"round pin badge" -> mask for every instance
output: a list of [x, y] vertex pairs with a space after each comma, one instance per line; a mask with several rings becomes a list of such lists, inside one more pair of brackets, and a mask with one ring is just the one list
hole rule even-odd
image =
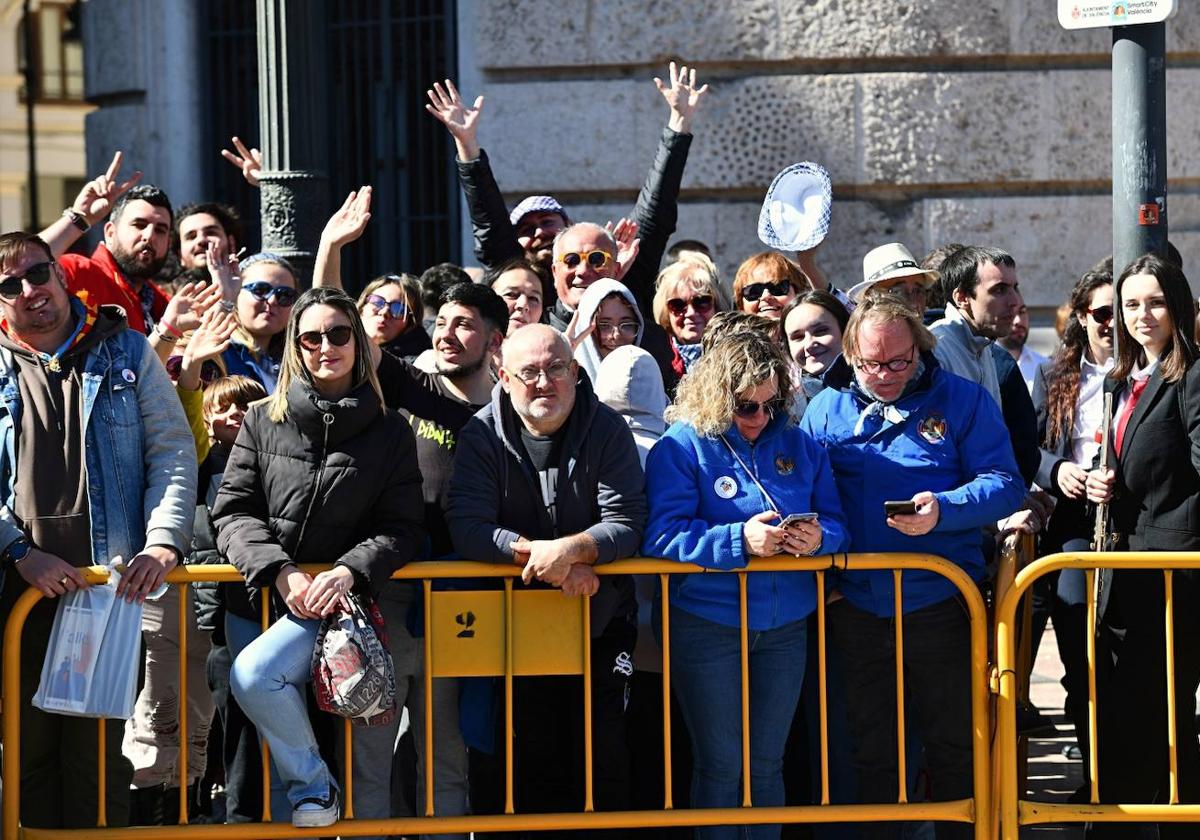
[[731, 476], [720, 476], [714, 483], [714, 490], [718, 496], [724, 499], [731, 499], [736, 495], [738, 488], [736, 481]]
[[136, 374], [130, 369], [126, 368], [121, 371], [121, 375], [124, 381], [132, 385], [136, 380]]

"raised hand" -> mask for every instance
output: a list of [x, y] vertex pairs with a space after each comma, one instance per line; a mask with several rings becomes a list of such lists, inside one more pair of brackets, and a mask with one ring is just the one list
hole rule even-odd
[[371, 216], [370, 209], [372, 186], [364, 185], [357, 191], [351, 191], [341, 207], [330, 217], [323, 230], [321, 237], [322, 242], [341, 247], [360, 238]]
[[484, 96], [480, 95], [475, 100], [473, 106], [468, 107], [465, 103], [451, 80], [445, 79], [445, 88], [437, 81], [427, 93], [430, 103], [425, 105], [426, 110], [444, 124], [456, 143], [459, 159], [464, 161], [477, 159], [479, 153], [477, 132]]
[[210, 240], [207, 247], [206, 256], [206, 263], [211, 282], [211, 286], [219, 290], [218, 301], [222, 298], [229, 301], [235, 301], [240, 291], [240, 282], [237, 256], [232, 254], [222, 255], [222, 251], [217, 242]]
[[178, 386], [181, 390], [196, 391], [202, 387], [203, 362], [217, 357], [229, 347], [231, 338], [238, 325], [235, 311], [227, 311], [219, 307], [211, 307], [204, 315], [198, 328], [193, 331], [183, 351], [178, 382]]
[[248, 148], [239, 137], [233, 136], [232, 141], [237, 153], [222, 149], [220, 155], [241, 171], [244, 178], [251, 186], [258, 187], [263, 164], [261, 151], [256, 148]]
[[123, 162], [123, 152], [117, 151], [105, 173], [86, 183], [72, 204], [72, 209], [85, 217], [90, 226], [95, 224], [107, 216], [118, 198], [136, 184], [142, 177], [142, 171], [135, 171], [126, 181], [118, 181], [119, 172]]
[[199, 327], [203, 316], [213, 305], [221, 299], [221, 287], [208, 284], [189, 282], [182, 287], [172, 296], [164, 312], [162, 320], [180, 333], [186, 333]]
[[606, 224], [606, 228], [613, 237], [618, 249], [616, 260], [618, 267], [616, 279], [621, 280], [631, 267], [636, 259], [640, 245], [640, 240], [638, 236], [638, 223], [634, 220], [622, 218], [615, 225], [610, 221]]
[[707, 84], [700, 88], [696, 88], [696, 70], [685, 65], [678, 68], [673, 60], [669, 65], [670, 85], [665, 84], [658, 76], [654, 78], [655, 85], [672, 110], [668, 125], [673, 130], [679, 133], [689, 133], [692, 119], [699, 106], [701, 100], [708, 90]]

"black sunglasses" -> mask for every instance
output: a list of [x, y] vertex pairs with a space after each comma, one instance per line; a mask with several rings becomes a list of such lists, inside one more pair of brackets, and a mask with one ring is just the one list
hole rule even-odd
[[764, 402], [750, 401], [735, 401], [733, 409], [734, 414], [743, 418], [748, 418], [756, 416], [760, 409], [766, 412], [769, 419], [782, 409], [783, 405], [782, 399], [776, 397]]
[[301, 347], [310, 351], [317, 351], [322, 347], [323, 339], [327, 339], [332, 346], [339, 347], [345, 346], [353, 336], [353, 331], [350, 326], [340, 325], [325, 331], [309, 331], [299, 334], [297, 339]]
[[687, 300], [679, 298], [672, 298], [666, 302], [666, 306], [671, 313], [677, 315], [681, 315], [686, 313], [689, 304], [694, 308], [696, 312], [703, 314], [709, 312], [713, 308], [714, 302], [713, 295], [696, 295]]
[[[1114, 310], [1112, 306], [1101, 306], [1087, 311], [1098, 324], [1106, 324], [1112, 321]], [[2, 293], [2, 284], [0, 284], [0, 293]]]
[[274, 286], [266, 281], [254, 281], [243, 285], [242, 288], [258, 300], [267, 301], [272, 298], [277, 306], [288, 307], [294, 304], [299, 295], [296, 289], [288, 286]]
[[0, 296], [8, 300], [13, 300], [19, 297], [23, 291], [22, 281], [26, 281], [32, 286], [41, 286], [46, 284], [52, 276], [52, 262], [42, 262], [29, 267], [23, 275], [8, 275], [0, 283]]
[[782, 297], [788, 294], [791, 289], [791, 285], [789, 281], [785, 279], [771, 283], [753, 283], [744, 287], [742, 291], [742, 296], [745, 300], [754, 301], [759, 300], [764, 293], [769, 291], [772, 296], [777, 297]]

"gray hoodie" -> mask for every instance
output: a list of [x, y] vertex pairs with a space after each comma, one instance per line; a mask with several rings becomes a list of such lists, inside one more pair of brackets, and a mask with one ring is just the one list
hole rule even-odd
[[650, 449], [666, 430], [667, 425], [663, 417], [668, 402], [658, 365], [651, 355], [639, 347], [630, 345], [618, 348], [609, 354], [599, 366], [594, 388], [599, 399], [622, 416], [632, 432], [643, 468]]

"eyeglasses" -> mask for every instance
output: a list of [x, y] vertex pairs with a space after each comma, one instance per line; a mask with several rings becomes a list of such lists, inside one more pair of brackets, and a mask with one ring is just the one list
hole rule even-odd
[[776, 397], [764, 402], [735, 400], [733, 412], [737, 417], [748, 418], [756, 416], [760, 410], [764, 411], [769, 419], [782, 409], [783, 403], [782, 398]]
[[406, 303], [400, 300], [390, 302], [380, 296], [372, 294], [365, 297], [365, 303], [373, 308], [377, 314], [386, 314], [395, 319], [399, 319], [405, 316], [408, 310]]
[[299, 296], [298, 292], [293, 288], [288, 286], [272, 286], [269, 282], [260, 280], [243, 284], [242, 289], [248, 292], [256, 299], [262, 301], [267, 301], [273, 298], [275, 303], [282, 307], [289, 307], [293, 305]]
[[712, 295], [696, 295], [691, 298], [686, 300], [679, 298], [670, 299], [666, 303], [667, 308], [672, 314], [679, 315], [685, 314], [689, 305], [699, 314], [706, 314], [712, 310], [714, 305], [714, 299]]
[[23, 275], [9, 275], [0, 282], [0, 296], [11, 301], [17, 298], [23, 293], [23, 286], [22, 281], [26, 281], [32, 286], [41, 286], [46, 284], [52, 276], [52, 262], [42, 262], [29, 267]]
[[622, 321], [616, 324], [604, 322], [596, 324], [595, 332], [599, 334], [604, 334], [616, 332], [627, 338], [636, 338], [640, 324], [634, 321]]
[[900, 372], [906, 370], [914, 361], [914, 347], [908, 353], [908, 358], [900, 357], [885, 361], [867, 360], [862, 360], [855, 362], [854, 367], [863, 372], [874, 376], [885, 369], [891, 372]]
[[535, 386], [540, 380], [543, 375], [552, 383], [560, 382], [569, 375], [571, 366], [568, 362], [558, 360], [546, 368], [526, 367], [516, 371], [505, 367], [509, 374], [515, 377], [527, 386]]
[[787, 295], [792, 288], [790, 283], [787, 279], [783, 279], [774, 283], [752, 283], [746, 286], [742, 290], [742, 298], [749, 301], [758, 301], [765, 292], [769, 292], [774, 297], [782, 297]]
[[340, 325], [325, 331], [307, 331], [298, 335], [297, 339], [301, 347], [310, 351], [316, 351], [321, 349], [324, 339], [328, 339], [329, 344], [335, 347], [345, 346], [353, 336], [353, 331], [350, 326]]
[[561, 255], [558, 261], [562, 263], [569, 269], [575, 269], [585, 260], [593, 270], [600, 270], [610, 262], [613, 258], [611, 254], [602, 250], [595, 250], [588, 252], [568, 252]]
[[[1113, 307], [1108, 305], [1086, 310], [1096, 322], [1100, 324], [1106, 324], [1112, 321], [1114, 313]], [[0, 294], [3, 294], [3, 284], [0, 284]]]

